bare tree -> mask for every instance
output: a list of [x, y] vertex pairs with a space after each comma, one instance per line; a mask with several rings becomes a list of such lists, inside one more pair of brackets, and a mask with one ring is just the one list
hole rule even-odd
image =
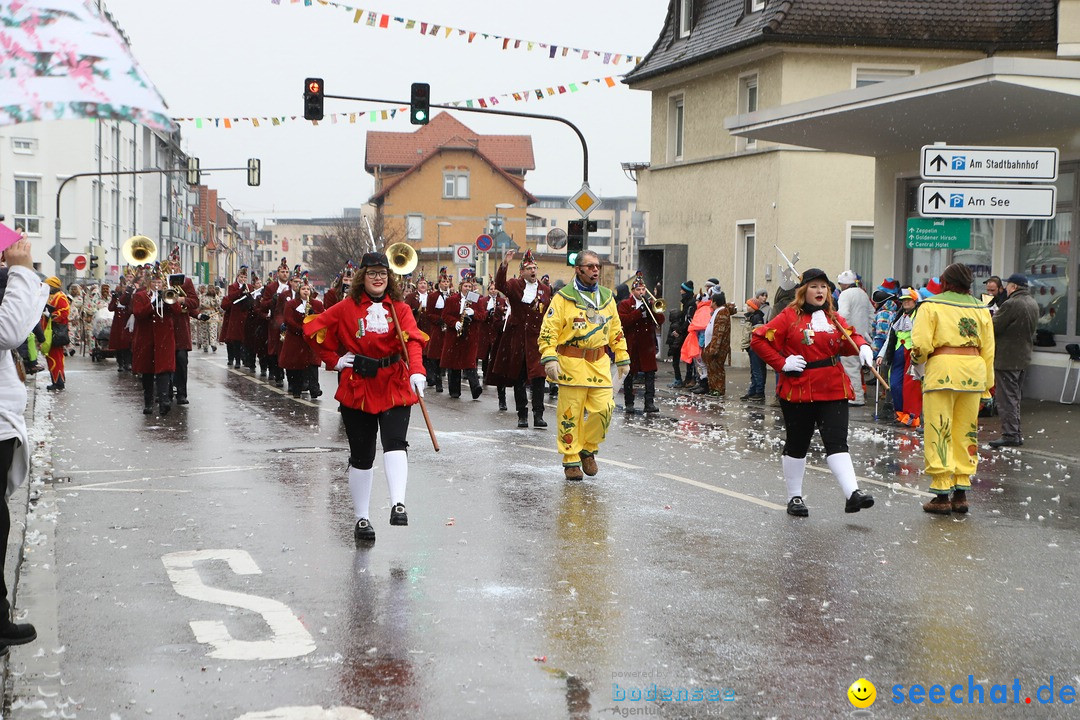
[[350, 260], [358, 265], [364, 253], [382, 250], [388, 245], [396, 242], [401, 232], [392, 227], [387, 228], [380, 212], [370, 224], [362, 217], [340, 217], [335, 219], [334, 223], [326, 228], [326, 233], [318, 239], [312, 254], [312, 275], [329, 284]]

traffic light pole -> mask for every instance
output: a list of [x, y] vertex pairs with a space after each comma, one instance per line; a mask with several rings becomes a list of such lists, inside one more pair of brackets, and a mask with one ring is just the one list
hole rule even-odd
[[[583, 183], [588, 184], [588, 147], [584, 136], [578, 127], [568, 120], [562, 117], [505, 110], [496, 110], [488, 108], [475, 108], [438, 104], [429, 104], [429, 107], [464, 112], [472, 112], [490, 115], [499, 115], [553, 121], [562, 123], [570, 127], [575, 133], [580, 141], [583, 152]], [[394, 105], [409, 105], [410, 103], [397, 100], [392, 100], [372, 98], [324, 94], [325, 98], [348, 100]]]
[[[61, 272], [61, 201], [61, 195], [64, 188], [69, 181], [84, 177], [126, 176], [130, 175], [188, 173], [187, 167], [177, 169], [149, 169], [129, 171], [109, 171], [77, 173], [69, 176], [61, 182], [56, 194], [56, 213], [55, 218], [54, 261], [55, 275], [59, 276]], [[246, 172], [250, 169], [246, 167], [212, 168], [199, 171], [201, 172], [226, 171], [242, 170]]]

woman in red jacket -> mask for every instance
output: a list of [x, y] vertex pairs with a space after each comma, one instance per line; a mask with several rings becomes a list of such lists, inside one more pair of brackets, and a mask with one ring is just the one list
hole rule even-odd
[[[426, 381], [422, 353], [427, 336], [419, 330], [408, 305], [402, 300], [396, 277], [389, 272], [389, 262], [383, 253], [367, 253], [346, 298], [321, 314], [306, 317], [304, 327], [304, 336], [326, 367], [341, 372], [336, 396], [350, 446], [348, 479], [356, 517], [354, 536], [357, 541], [374, 541], [375, 533], [368, 516], [377, 436], [381, 433], [383, 460], [391, 504], [390, 525], [408, 525], [404, 501], [408, 474], [407, 435], [411, 407], [424, 392]], [[402, 357], [402, 345], [395, 319], [395, 313], [407, 350], [407, 357]]]
[[[787, 514], [804, 518], [809, 513], [802, 497], [802, 482], [805, 470], [806, 456], [815, 427], [819, 428], [829, 467], [838, 480], [846, 499], [845, 512], [852, 513], [873, 506], [873, 498], [859, 489], [847, 444], [848, 400], [854, 399], [854, 392], [838, 357], [858, 354], [867, 367], [873, 362], [872, 348], [835, 311], [829, 281], [824, 271], [812, 267], [803, 273], [794, 301], [767, 324], [753, 329], [750, 348], [779, 373], [778, 394], [787, 433], [782, 462], [788, 497]], [[858, 345], [858, 352], [846, 338], [845, 333]], [[843, 335], [835, 326], [843, 327]]]
[[312, 288], [305, 280], [299, 287], [297, 297], [287, 301], [284, 306], [283, 321], [285, 328], [285, 339], [281, 343], [281, 349], [277, 360], [278, 366], [284, 370], [287, 378], [289, 391], [294, 398], [299, 398], [304, 390], [308, 391], [312, 399], [316, 399], [322, 394], [318, 380], [319, 359], [304, 337], [304, 323], [307, 318], [324, 311], [323, 304], [312, 296]]
[[183, 302], [164, 303], [164, 290], [165, 280], [158, 267], [149, 277], [147, 287], [137, 291], [132, 298], [132, 314], [134, 318], [134, 328], [132, 338], [132, 372], [141, 374], [144, 396], [144, 414], [152, 414], [154, 398], [158, 400], [160, 414], [167, 414], [171, 408], [169, 391], [176, 360], [176, 346], [173, 316], [185, 312]]

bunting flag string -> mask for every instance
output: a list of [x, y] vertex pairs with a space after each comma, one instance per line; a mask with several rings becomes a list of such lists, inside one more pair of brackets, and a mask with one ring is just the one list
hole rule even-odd
[[[237, 125], [247, 124], [255, 128], [268, 127], [278, 127], [288, 122], [301, 122], [317, 125], [321, 122], [354, 124], [366, 118], [371, 123], [394, 119], [398, 113], [408, 114], [408, 105], [388, 109], [374, 110], [363, 110], [325, 115], [323, 121], [307, 121], [300, 115], [245, 117], [173, 117], [174, 122], [193, 124], [196, 129], [211, 128], [221, 128], [230, 129]], [[612, 88], [618, 86], [618, 76], [609, 76], [570, 83], [463, 100], [440, 103], [464, 108], [492, 108], [503, 102], [523, 102], [538, 101], [559, 95], [577, 93], [589, 87]]]
[[[354, 24], [380, 29], [387, 29], [392, 26], [411, 31], [417, 31], [423, 36], [449, 38], [453, 36], [464, 39], [468, 45], [478, 40], [494, 41], [504, 50], [512, 49], [530, 51], [539, 50], [550, 59], [570, 56], [584, 60], [599, 58], [605, 65], [632, 64], [636, 65], [642, 61], [642, 55], [576, 48], [531, 40], [526, 40], [459, 28], [385, 14], [380, 12], [358, 8], [330, 0], [289, 0], [289, 4], [298, 4], [302, 2], [304, 7], [312, 7], [313, 3], [342, 10], [350, 16]], [[270, 0], [273, 5], [281, 5], [283, 0]]]

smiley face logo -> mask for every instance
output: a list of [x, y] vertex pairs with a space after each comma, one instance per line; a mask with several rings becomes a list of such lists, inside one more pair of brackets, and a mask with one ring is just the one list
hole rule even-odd
[[876, 689], [874, 685], [864, 678], [860, 678], [850, 686], [847, 693], [849, 700], [853, 706], [860, 709], [864, 709], [869, 707], [876, 701]]

